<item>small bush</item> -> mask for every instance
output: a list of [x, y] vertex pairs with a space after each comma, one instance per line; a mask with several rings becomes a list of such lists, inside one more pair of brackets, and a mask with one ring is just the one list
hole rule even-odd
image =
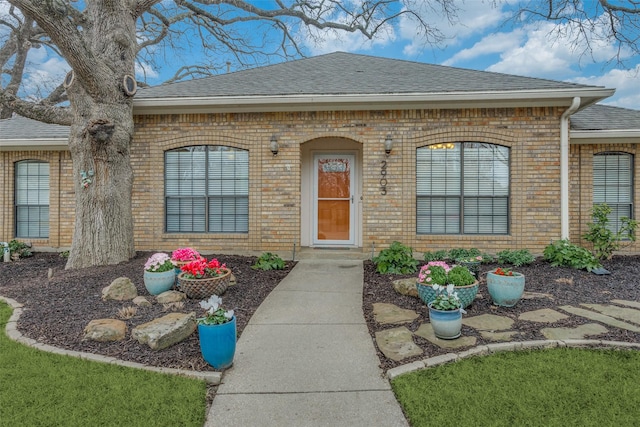
[[445, 250], [437, 250], [439, 251], [432, 252], [430, 251], [424, 252], [424, 261], [428, 262], [435, 261], [442, 261], [446, 260], [448, 256], [448, 252]]
[[260, 256], [256, 262], [252, 267], [254, 269], [258, 269], [266, 271], [269, 270], [283, 270], [285, 267], [285, 263], [279, 255], [268, 252], [265, 252]]
[[68, 259], [70, 254], [70, 251], [66, 250], [68, 251], [63, 251], [59, 253], [59, 255], [61, 258]]
[[595, 257], [600, 260], [609, 259], [612, 257], [613, 253], [623, 247], [622, 241], [627, 240], [629, 245], [636, 240], [636, 234], [637, 222], [627, 217], [620, 217], [620, 228], [615, 232], [610, 229], [609, 222], [609, 216], [612, 210], [606, 203], [594, 205], [592, 212], [593, 222], [588, 223], [589, 231], [583, 235], [584, 239], [592, 243]]
[[567, 266], [579, 269], [585, 269], [591, 271], [602, 266], [591, 252], [586, 249], [571, 243], [565, 239], [553, 242], [545, 248], [543, 253], [545, 260], [550, 261], [552, 266]]
[[15, 257], [21, 258], [28, 257], [32, 256], [32, 252], [30, 251], [30, 247], [26, 243], [15, 240], [9, 241], [9, 250], [12, 258], [17, 258]]
[[455, 248], [448, 251], [448, 257], [453, 260], [457, 260], [461, 259], [474, 257], [482, 255], [479, 249], [475, 248], [466, 249], [462, 248]]
[[417, 270], [418, 261], [413, 256], [413, 249], [400, 243], [401, 242], [394, 241], [389, 248], [382, 250], [378, 256], [373, 258], [373, 262], [376, 264], [377, 272], [383, 274], [411, 274], [416, 272]]
[[500, 252], [496, 255], [498, 263], [503, 264], [511, 264], [517, 267], [530, 264], [535, 260], [535, 258], [528, 249], [512, 250], [507, 249]]
[[447, 283], [452, 284], [456, 286], [467, 286], [473, 284], [476, 280], [475, 276], [464, 266], [455, 266], [447, 273]]

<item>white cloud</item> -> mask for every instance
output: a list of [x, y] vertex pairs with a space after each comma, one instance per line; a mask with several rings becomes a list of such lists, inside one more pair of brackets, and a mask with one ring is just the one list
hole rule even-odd
[[628, 70], [614, 69], [602, 75], [598, 76], [579, 77], [572, 79], [573, 82], [583, 84], [601, 86], [609, 88], [616, 88], [616, 93], [612, 97], [607, 99], [604, 103], [621, 107], [636, 109], [640, 109], [640, 63], [634, 69]]
[[151, 64], [143, 61], [142, 62], [138, 60], [135, 64], [135, 76], [138, 81], [145, 81], [149, 79], [155, 79], [159, 77], [159, 73], [153, 68]]
[[56, 55], [50, 55], [50, 52], [44, 47], [29, 50], [27, 71], [24, 76], [21, 90], [30, 97], [37, 98], [44, 98], [63, 81], [65, 76], [70, 68], [64, 59]]
[[474, 59], [478, 57], [510, 51], [519, 47], [524, 35], [522, 31], [516, 30], [510, 33], [493, 33], [485, 37], [471, 47], [460, 51], [447, 60], [443, 62], [443, 65], [453, 65], [457, 63]]

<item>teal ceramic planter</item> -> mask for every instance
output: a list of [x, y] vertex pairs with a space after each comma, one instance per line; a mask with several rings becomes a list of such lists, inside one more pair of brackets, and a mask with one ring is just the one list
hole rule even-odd
[[201, 353], [205, 361], [216, 369], [222, 370], [232, 366], [236, 347], [236, 317], [234, 316], [231, 321], [220, 325], [206, 325], [198, 324], [198, 330]]
[[525, 277], [522, 273], [513, 272], [513, 276], [504, 276], [495, 274], [492, 272], [487, 272], [487, 283], [488, 291], [495, 305], [507, 307], [512, 307], [520, 300], [524, 292], [525, 281]]
[[145, 271], [143, 276], [145, 287], [151, 295], [158, 295], [162, 293], [172, 289], [175, 283], [176, 278], [174, 270], [171, 270], [163, 272], [151, 272]]
[[429, 319], [436, 337], [439, 338], [448, 340], [457, 338], [461, 335], [462, 319], [462, 313], [460, 309], [456, 310], [448, 310], [446, 311], [433, 308], [429, 302], [428, 306], [429, 310]]
[[[479, 287], [479, 282], [477, 281], [472, 284], [467, 286], [456, 286], [455, 289], [462, 304], [462, 308], [466, 308], [475, 300]], [[427, 305], [433, 301], [437, 295], [435, 290], [430, 286], [417, 283], [416, 286], [420, 299]]]

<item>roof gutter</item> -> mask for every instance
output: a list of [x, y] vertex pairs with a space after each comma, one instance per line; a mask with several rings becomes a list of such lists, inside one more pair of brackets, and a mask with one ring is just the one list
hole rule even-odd
[[42, 151], [68, 151], [68, 137], [63, 138], [44, 138], [22, 139], [0, 139], [0, 152], [5, 151], [41, 150]]
[[561, 239], [569, 239], [569, 117], [579, 109], [581, 102], [581, 97], [574, 97], [570, 106], [561, 116], [560, 125], [560, 163], [561, 175], [560, 179], [561, 183]]
[[613, 129], [609, 130], [570, 130], [570, 145], [581, 144], [596, 144], [629, 143], [640, 143], [640, 129]]

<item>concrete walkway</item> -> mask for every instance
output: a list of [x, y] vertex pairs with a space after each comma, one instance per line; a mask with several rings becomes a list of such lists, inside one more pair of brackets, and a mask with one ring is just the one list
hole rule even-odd
[[361, 260], [338, 260], [306, 259], [299, 262], [289, 274], [271, 293], [256, 311], [239, 339], [233, 367], [226, 371], [204, 426], [234, 427], [269, 426], [404, 426], [408, 425], [386, 379], [378, 366], [379, 361], [362, 312], [363, 269]]

